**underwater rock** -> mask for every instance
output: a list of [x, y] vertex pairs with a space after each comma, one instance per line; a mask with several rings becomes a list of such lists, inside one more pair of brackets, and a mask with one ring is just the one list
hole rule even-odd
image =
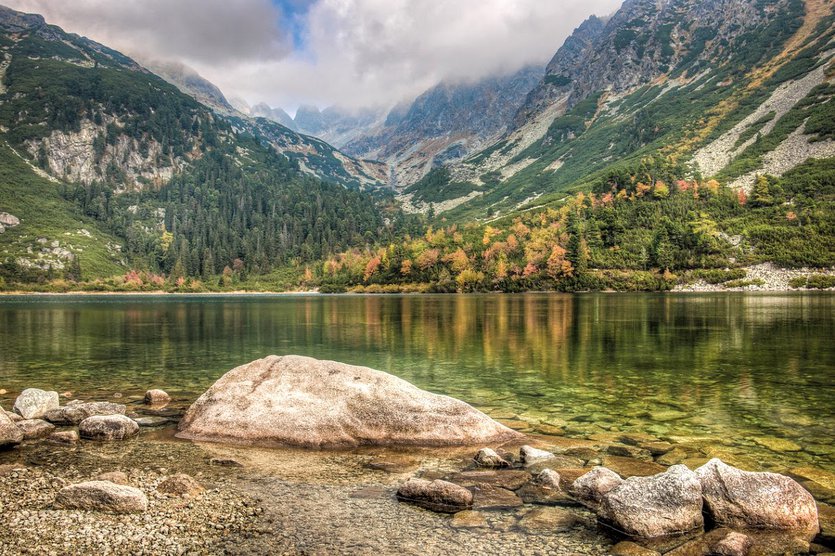
[[178, 437], [193, 440], [268, 445], [289, 445], [313, 448], [332, 448], [365, 445], [408, 445], [441, 446], [482, 444], [518, 439], [521, 435], [502, 425], [462, 401], [424, 391], [392, 375], [368, 368], [298, 356], [270, 356], [229, 371], [193, 404], [180, 422]]
[[576, 514], [570, 510], [564, 508], [542, 507], [531, 510], [521, 518], [518, 525], [523, 530], [531, 534], [542, 533], [564, 532], [571, 529], [577, 524], [578, 520]]
[[186, 474], [181, 473], [168, 477], [158, 484], [156, 488], [158, 492], [179, 496], [187, 496], [191, 497], [195, 496], [204, 490], [202, 486], [192, 477]]
[[481, 448], [474, 458], [475, 462], [481, 467], [496, 468], [506, 468], [510, 467], [510, 463], [499, 455], [495, 450], [488, 448]]
[[411, 503], [430, 510], [443, 513], [454, 513], [471, 508], [473, 501], [473, 494], [467, 489], [455, 484], [441, 480], [430, 481], [422, 479], [411, 478], [398, 488], [397, 495], [399, 500]]
[[114, 440], [123, 440], [134, 436], [139, 433], [139, 425], [131, 419], [123, 415], [108, 415], [106, 416], [96, 416], [88, 417], [79, 424], [79, 433], [81, 437], [87, 439], [107, 441]]
[[48, 441], [59, 444], [72, 444], [78, 441], [80, 437], [78, 431], [74, 430], [69, 431], [63, 431], [53, 432], [47, 439]]
[[160, 389], [151, 389], [146, 392], [144, 398], [144, 403], [150, 405], [163, 405], [168, 403], [171, 401], [171, 397], [164, 391]]

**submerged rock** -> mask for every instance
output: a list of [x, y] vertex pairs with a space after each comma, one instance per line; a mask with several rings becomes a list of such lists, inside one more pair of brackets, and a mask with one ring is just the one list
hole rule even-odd
[[146, 392], [144, 398], [144, 403], [150, 405], [163, 405], [168, 403], [171, 401], [171, 397], [164, 391], [160, 389], [151, 389]]
[[618, 475], [612, 471], [606, 468], [598, 466], [575, 480], [571, 486], [570, 491], [573, 496], [583, 504], [593, 508], [598, 507], [604, 495], [622, 483], [623, 479]]
[[50, 411], [45, 414], [45, 419], [56, 425], [76, 425], [89, 417], [95, 416], [124, 415], [126, 411], [126, 405], [109, 402], [81, 402], [67, 405]]
[[397, 492], [397, 497], [402, 501], [406, 501], [433, 511], [445, 513], [454, 513], [471, 508], [473, 501], [473, 494], [467, 489], [455, 484], [446, 481], [438, 480], [431, 481], [412, 478], [401, 485]]
[[714, 554], [718, 556], [746, 556], [752, 544], [751, 540], [748, 536], [738, 532], [730, 531], [723, 539], [719, 541], [713, 549]]
[[180, 423], [178, 437], [193, 440], [269, 445], [291, 445], [314, 448], [368, 445], [423, 445], [432, 446], [467, 445], [498, 442], [517, 438], [521, 435], [500, 424], [463, 402], [452, 398], [423, 391], [403, 380], [383, 372], [367, 368], [297, 356], [271, 356], [234, 369], [223, 376], [191, 406]]
[[34, 388], [30, 388], [22, 391], [14, 403], [14, 410], [25, 419], [38, 419], [43, 417], [48, 411], [59, 408], [59, 397], [57, 392], [51, 391], [46, 391]]
[[483, 512], [469, 510], [465, 510], [455, 513], [453, 516], [450, 524], [453, 528], [460, 529], [483, 528], [488, 526]]
[[147, 416], [143, 417], [138, 417], [133, 420], [141, 427], [159, 427], [164, 425], [170, 422], [168, 418], [156, 416]]
[[26, 440], [41, 438], [48, 436], [53, 432], [54, 432], [56, 427], [44, 420], [38, 419], [20, 421], [17, 425], [23, 433]]
[[48, 441], [59, 444], [73, 444], [79, 440], [79, 433], [75, 429], [70, 431], [64, 431], [52, 432], [47, 439]]
[[195, 496], [204, 490], [202, 486], [192, 477], [186, 474], [181, 473], [168, 477], [157, 485], [156, 490], [162, 493], [178, 496], [187, 496], [191, 497]]
[[738, 528], [793, 530], [816, 534], [819, 530], [817, 509], [814, 498], [794, 480], [784, 475], [766, 472], [748, 472], [728, 465], [718, 459], [713, 459], [696, 470], [708, 512], [717, 524]]
[[24, 439], [24, 432], [2, 411], [0, 411], [0, 449], [5, 449], [13, 447], [21, 443]]
[[119, 471], [113, 471], [102, 473], [95, 477], [95, 480], [100, 481], [107, 481], [119, 485], [129, 485], [130, 483], [129, 479], [126, 473]]
[[496, 468], [505, 468], [510, 467], [510, 463], [499, 455], [495, 450], [488, 448], [481, 448], [474, 458], [475, 462], [481, 467]]
[[526, 466], [549, 461], [557, 457], [551, 452], [535, 448], [525, 445], [520, 448], [520, 459]]
[[81, 437], [87, 439], [108, 441], [111, 440], [123, 440], [134, 436], [139, 433], [139, 425], [131, 419], [123, 415], [109, 415], [107, 416], [98, 416], [88, 417], [79, 424], [79, 432]]
[[500, 510], [514, 508], [521, 506], [525, 503], [522, 500], [517, 494], [510, 490], [488, 484], [478, 484], [472, 487], [473, 501], [473, 508], [479, 510]]
[[547, 533], [564, 532], [573, 528], [578, 522], [577, 517], [572, 511], [564, 508], [541, 507], [533, 509], [522, 517], [519, 522], [519, 527], [526, 532], [534, 534], [539, 533]]
[[604, 495], [601, 501], [599, 516], [603, 521], [618, 530], [632, 537], [648, 539], [686, 533], [703, 527], [701, 484], [695, 473], [680, 464], [669, 468], [666, 472], [649, 477], [630, 477]]
[[449, 479], [450, 481], [465, 487], [471, 487], [481, 485], [490, 485], [510, 490], [517, 490], [532, 480], [532, 476], [525, 471], [517, 470], [476, 470], [474, 471], [465, 471], [452, 475]]
[[561, 478], [558, 472], [549, 469], [544, 469], [529, 482], [515, 492], [525, 503], [543, 505], [574, 505], [577, 503], [566, 493], [562, 491], [561, 484]]
[[65, 487], [58, 492], [55, 501], [56, 507], [60, 509], [70, 509], [99, 511], [119, 514], [143, 512], [147, 510], [148, 500], [145, 494], [139, 489], [123, 485], [119, 485], [106, 481], [90, 481]]

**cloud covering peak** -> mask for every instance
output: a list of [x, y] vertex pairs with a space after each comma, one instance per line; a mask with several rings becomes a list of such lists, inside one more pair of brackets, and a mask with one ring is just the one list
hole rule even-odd
[[306, 103], [352, 107], [391, 104], [405, 98], [410, 98], [441, 81], [466, 81], [519, 69], [526, 64], [547, 62], [575, 26], [590, 15], [610, 13], [620, 5], [619, 0], [336, 0], [179, 0], [5, 0], [12, 9], [43, 14], [48, 21], [141, 59], [162, 59], [188, 64], [222, 89], [228, 95], [290, 108]]

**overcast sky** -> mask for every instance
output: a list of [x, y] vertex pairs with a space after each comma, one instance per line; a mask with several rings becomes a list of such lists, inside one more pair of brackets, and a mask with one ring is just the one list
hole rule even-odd
[[293, 111], [299, 104], [334, 105], [359, 107], [393, 103], [413, 97], [442, 80], [469, 80], [517, 69], [529, 63], [546, 63], [572, 30], [591, 14], [606, 15], [618, 9], [619, 0], [0, 0], [14, 9], [43, 14], [49, 22], [91, 38], [133, 56], [185, 63], [221, 88], [228, 97], [239, 97], [252, 104], [261, 101]]

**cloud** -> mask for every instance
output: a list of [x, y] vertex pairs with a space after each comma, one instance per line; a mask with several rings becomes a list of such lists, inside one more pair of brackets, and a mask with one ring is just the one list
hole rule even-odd
[[52, 22], [134, 55], [173, 59], [191, 65], [230, 96], [242, 97], [251, 103], [262, 101], [291, 109], [302, 103], [356, 107], [389, 104], [415, 96], [440, 81], [470, 80], [514, 70], [531, 63], [546, 63], [574, 28], [591, 14], [606, 15], [618, 8], [620, 0], [275, 0], [158, 0], [7, 0], [13, 7], [43, 14]]

